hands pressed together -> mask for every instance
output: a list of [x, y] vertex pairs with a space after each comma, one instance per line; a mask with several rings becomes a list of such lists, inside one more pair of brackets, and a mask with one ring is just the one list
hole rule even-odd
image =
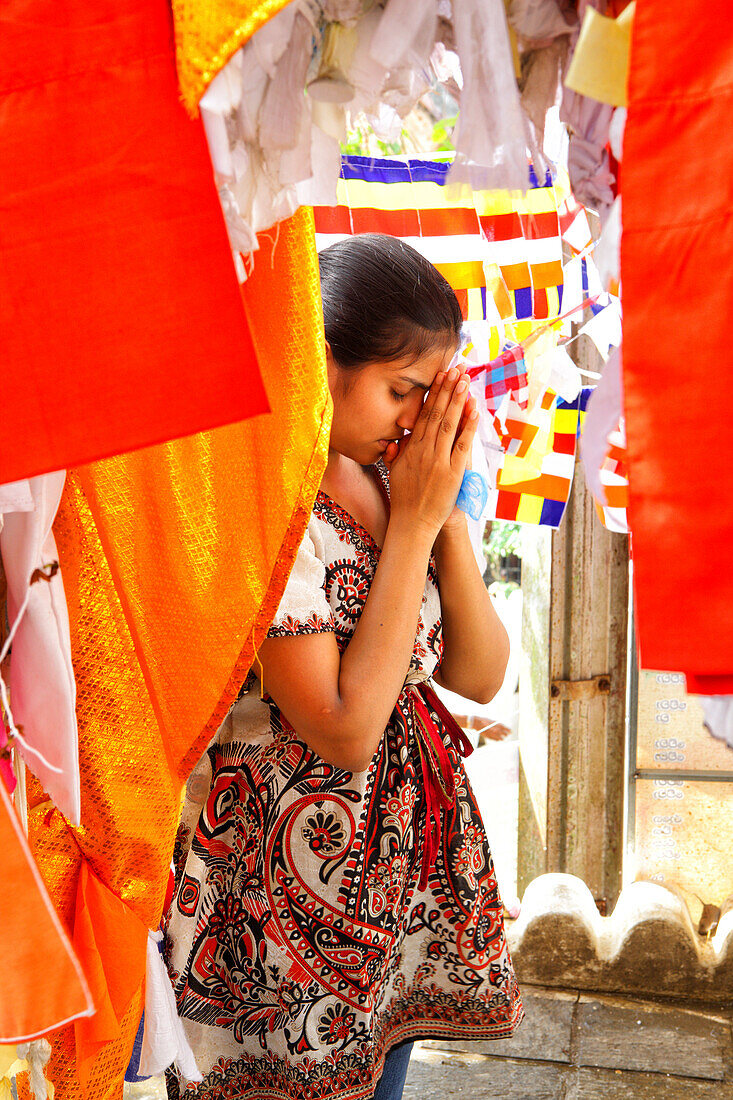
[[470, 461], [473, 441], [479, 423], [475, 400], [470, 394], [468, 376], [455, 367], [436, 375], [411, 434], [399, 443], [391, 443], [383, 456], [390, 469], [391, 509], [392, 520], [406, 520], [434, 538], [452, 515], [462, 480]]

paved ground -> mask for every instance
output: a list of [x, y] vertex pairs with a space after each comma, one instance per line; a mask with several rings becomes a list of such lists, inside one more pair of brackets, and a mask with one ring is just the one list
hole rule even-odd
[[[733, 1047], [731, 1037], [731, 1013], [674, 1007], [646, 1002], [524, 988], [526, 1019], [511, 1040], [470, 1044], [432, 1041], [416, 1045], [410, 1067], [403, 1100], [634, 1100], [733, 1100]], [[160, 1078], [125, 1088], [125, 1100], [165, 1100], [165, 1091]]]
[[731, 1040], [731, 1014], [674, 1007], [647, 1002], [524, 989], [526, 1019], [512, 1040], [480, 1044], [424, 1042], [414, 1051], [404, 1096], [406, 1100], [577, 1100], [733, 1100], [733, 1048]]

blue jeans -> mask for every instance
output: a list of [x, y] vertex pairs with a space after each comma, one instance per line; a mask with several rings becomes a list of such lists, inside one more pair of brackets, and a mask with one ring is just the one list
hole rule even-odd
[[374, 1100], [401, 1100], [411, 1054], [414, 1044], [410, 1042], [391, 1050], [385, 1060], [383, 1074], [377, 1085], [374, 1095]]

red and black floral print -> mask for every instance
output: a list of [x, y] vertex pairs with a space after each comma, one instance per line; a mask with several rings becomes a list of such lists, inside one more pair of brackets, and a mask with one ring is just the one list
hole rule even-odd
[[[521, 1018], [521, 1006], [504, 937], [501, 902], [482, 822], [459, 756], [445, 736], [445, 758], [454, 774], [457, 801], [443, 815], [438, 851], [421, 890], [427, 819], [421, 753], [409, 687], [404, 688], [368, 770], [353, 774], [333, 767], [308, 748], [272, 701], [250, 684], [230, 713], [191, 779], [176, 854], [177, 889], [167, 918], [165, 954], [174, 983], [179, 1012], [204, 1080], [188, 1087], [171, 1072], [168, 1082], [171, 1097], [270, 1100], [366, 1100], [372, 1096], [386, 1054], [393, 1046], [418, 1037], [476, 1038], [507, 1037]], [[274, 636], [334, 631], [340, 648], [346, 647], [362, 612], [379, 559], [379, 549], [366, 531], [324, 494], [318, 495], [309, 529], [308, 559], [297, 565], [270, 634]], [[434, 567], [428, 575], [410, 674], [418, 678], [431, 674], [443, 655], [440, 604]], [[315, 585], [309, 601], [303, 597], [302, 578]]]

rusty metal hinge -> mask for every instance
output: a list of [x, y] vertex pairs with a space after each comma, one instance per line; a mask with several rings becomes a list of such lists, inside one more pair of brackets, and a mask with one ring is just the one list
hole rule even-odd
[[565, 701], [587, 700], [604, 695], [609, 695], [611, 691], [611, 678], [609, 674], [603, 674], [590, 679], [578, 680], [568, 680], [556, 679], [551, 681], [550, 688], [550, 698]]

